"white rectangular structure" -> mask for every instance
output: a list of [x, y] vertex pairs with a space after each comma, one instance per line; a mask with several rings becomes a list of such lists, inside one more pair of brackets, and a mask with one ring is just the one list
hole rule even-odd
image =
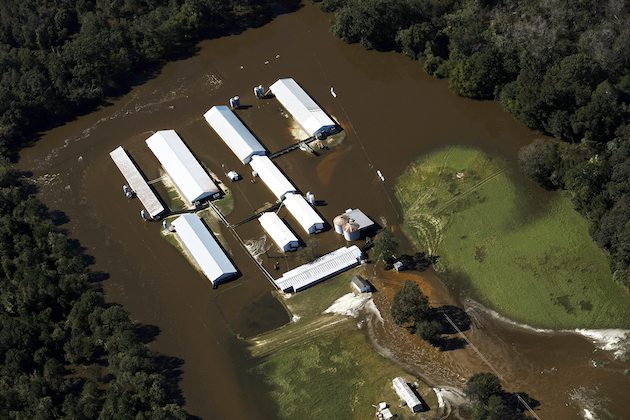
[[402, 377], [395, 377], [392, 382], [394, 388], [397, 394], [406, 404], [413, 413], [417, 412], [422, 411], [423, 407], [421, 402], [413, 391]]
[[219, 193], [219, 189], [174, 130], [162, 130], [157, 132], [147, 139], [146, 143], [150, 149], [159, 161], [182, 195], [190, 203], [209, 197]]
[[283, 252], [295, 250], [299, 247], [299, 243], [298, 239], [291, 231], [275, 212], [265, 212], [258, 219], [263, 228]]
[[277, 81], [269, 87], [271, 91], [283, 106], [293, 117], [309, 136], [313, 136], [326, 135], [334, 132], [338, 128], [336, 124], [292, 78], [285, 78]]
[[189, 213], [181, 216], [172, 222], [176, 233], [190, 255], [196, 262], [205, 276], [210, 280], [213, 285], [220, 283], [237, 274], [237, 270], [228, 258], [214, 237], [209, 231], [196, 214]]
[[266, 150], [234, 113], [226, 106], [214, 106], [204, 114], [206, 120], [224, 142], [227, 145], [243, 164], [248, 164], [253, 155], [266, 155]]
[[310, 263], [300, 266], [283, 274], [281, 278], [273, 281], [279, 289], [286, 293], [291, 293], [298, 292], [330, 277], [357, 265], [361, 256], [361, 251], [356, 245], [349, 247], [344, 247], [323, 256]]
[[310, 234], [319, 232], [324, 229], [325, 223], [323, 219], [319, 215], [304, 198], [300, 194], [290, 193], [285, 196], [283, 203], [289, 212], [306, 232]]
[[148, 184], [146, 180], [122, 146], [120, 146], [111, 152], [110, 156], [121, 172], [127, 181], [131, 189], [141, 201], [146, 210], [153, 219], [157, 218], [161, 214], [166, 211], [156, 194]]
[[285, 194], [296, 191], [295, 187], [290, 182], [285, 176], [271, 160], [269, 157], [256, 155], [251, 158], [250, 165], [253, 170], [257, 173], [259, 177], [278, 199], [284, 199]]

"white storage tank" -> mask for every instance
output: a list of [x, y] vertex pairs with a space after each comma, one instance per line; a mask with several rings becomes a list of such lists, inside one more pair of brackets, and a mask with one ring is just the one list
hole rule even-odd
[[306, 199], [310, 204], [314, 206], [315, 204], [315, 198], [314, 194], [310, 191], [309, 190], [306, 194]]
[[265, 95], [265, 90], [262, 84], [253, 88], [254, 94], [259, 99], [264, 97]]
[[355, 223], [354, 220], [351, 220], [343, 226], [343, 234], [344, 238], [348, 241], [355, 241], [360, 239], [361, 233], [359, 224]]
[[349, 222], [349, 218], [346, 214], [342, 214], [337, 216], [333, 219], [333, 223], [335, 231], [335, 232], [339, 234], [343, 234], [343, 226], [347, 223]]
[[236, 109], [240, 107], [240, 98], [239, 96], [235, 96], [231, 98], [230, 98], [229, 102], [230, 106], [232, 109]]

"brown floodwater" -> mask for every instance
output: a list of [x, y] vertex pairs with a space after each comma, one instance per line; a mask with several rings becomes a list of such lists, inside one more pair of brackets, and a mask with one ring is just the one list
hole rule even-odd
[[[250, 359], [243, 338], [286, 324], [289, 315], [271, 293], [272, 286], [229, 231], [220, 231], [242, 276], [215, 290], [160, 233], [159, 223], [143, 223], [138, 215], [142, 205], [136, 200], [127, 201], [122, 193], [123, 180], [108, 153], [123, 144], [150, 180], [160, 176], [159, 165], [143, 143], [155, 129], [176, 129], [198, 158], [225, 182], [224, 170], [237, 169], [246, 179], [231, 185], [235, 209], [226, 217], [234, 223], [253, 215], [253, 211], [276, 200], [261, 182], [252, 183], [250, 174], [208, 126], [201, 115], [213, 105], [226, 103], [231, 96], [240, 95], [245, 108], [237, 114], [272, 153], [296, 141], [275, 99], [254, 100], [251, 87], [263, 83], [266, 87], [280, 77], [294, 77], [345, 129], [342, 142], [314, 156], [298, 150], [276, 158], [276, 162], [302, 192], [311, 191], [324, 203], [316, 209], [329, 221], [348, 207], [359, 207], [380, 224], [398, 225], [403, 221], [392, 191], [393, 182], [416, 156], [447, 145], [467, 145], [514, 162], [519, 148], [538, 136], [500, 109], [495, 102], [478, 102], [459, 98], [449, 91], [447, 83], [427, 76], [418, 64], [396, 53], [379, 53], [343, 43], [329, 32], [329, 17], [310, 4], [296, 12], [278, 17], [265, 26], [236, 35], [200, 43], [196, 56], [167, 64], [154, 78], [100, 109], [44, 134], [41, 140], [21, 153], [20, 168], [31, 171], [41, 188], [40, 196], [52, 209], [64, 211], [70, 221], [65, 226], [96, 260], [93, 269], [110, 275], [102, 284], [108, 301], [121, 303], [136, 321], [157, 326], [161, 332], [150, 346], [161, 353], [183, 359], [181, 386], [189, 413], [206, 418], [275, 418], [277, 411], [261, 379], [250, 372], [255, 362]], [[622, 372], [630, 367], [579, 336], [564, 334], [536, 334], [515, 328], [476, 310], [471, 340], [504, 377], [508, 390], [526, 392], [540, 401], [539, 416], [549, 418], [578, 418], [583, 407], [571, 401], [576, 392], [588, 402], [601, 404], [596, 413], [618, 419], [630, 415], [626, 394], [630, 380]], [[272, 246], [262, 258], [271, 272], [277, 258], [283, 271], [305, 259], [346, 244], [330, 230], [308, 240], [292, 219], [286, 218], [302, 240], [309, 242], [309, 251], [283, 257]], [[473, 350], [460, 350], [430, 357], [444, 368], [444, 373], [423, 372], [437, 384], [460, 386], [456, 378], [484, 368]], [[255, 220], [235, 229], [244, 240], [258, 240], [263, 232]], [[530, 184], [525, 185], [532, 194], [546, 194]], [[593, 359], [606, 361], [603, 367], [593, 368]], [[381, 170], [387, 181], [380, 182], [375, 170]], [[165, 195], [164, 187], [156, 183], [157, 191]], [[337, 97], [329, 93], [333, 86]]]

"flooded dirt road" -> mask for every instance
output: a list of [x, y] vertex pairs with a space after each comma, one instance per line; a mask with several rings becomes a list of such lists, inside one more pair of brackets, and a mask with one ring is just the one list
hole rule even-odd
[[[36, 145], [23, 151], [19, 166], [31, 171], [41, 190], [41, 198], [53, 209], [63, 211], [71, 221], [65, 226], [96, 260], [93, 269], [110, 274], [102, 284], [109, 301], [122, 303], [136, 321], [157, 326], [160, 332], [152, 346], [155, 350], [184, 360], [181, 384], [189, 413], [206, 418], [274, 418], [277, 412], [261, 380], [249, 373], [251, 362], [240, 339], [281, 325], [289, 320], [284, 308], [271, 295], [272, 286], [229, 232], [221, 231], [243, 276], [215, 290], [159, 232], [159, 223], [143, 223], [139, 216], [140, 202], [124, 198], [121, 187], [123, 180], [108, 154], [120, 144], [127, 149], [150, 180], [160, 176], [158, 163], [143, 143], [156, 129], [175, 129], [201, 161], [233, 190], [234, 210], [227, 217], [234, 224], [275, 198], [260, 182], [252, 184], [250, 174], [207, 125], [202, 116], [212, 105], [223, 104], [237, 94], [245, 106], [237, 114], [272, 153], [296, 141], [276, 100], [254, 100], [251, 87], [263, 83], [266, 87], [280, 77], [294, 77], [345, 129], [343, 142], [316, 157], [298, 150], [276, 158], [276, 162], [302, 192], [311, 191], [325, 204], [316, 208], [328, 221], [348, 207], [358, 207], [380, 224], [399, 225], [402, 221], [391, 188], [395, 179], [417, 155], [448, 145], [470, 145], [515, 162], [518, 149], [538, 135], [516, 122], [494, 102], [475, 102], [457, 97], [448, 90], [447, 83], [426, 76], [419, 65], [398, 54], [367, 51], [357, 45], [346, 45], [329, 33], [329, 17], [310, 4], [295, 13], [280, 16], [266, 26], [237, 35], [200, 43], [196, 56], [167, 64], [157, 76], [101, 109], [48, 132]], [[480, 312], [479, 331], [473, 341], [504, 376], [507, 389], [526, 392], [541, 401], [540, 417], [571, 418], [584, 414], [570, 401], [571, 393], [582, 386], [604, 405], [612, 417], [629, 416], [630, 410], [621, 393], [629, 388], [628, 377], [621, 372], [629, 366], [613, 361], [611, 354], [599, 351], [584, 338], [564, 335], [539, 336], [513, 329]], [[446, 370], [434, 379], [445, 382], [483, 367], [472, 351], [431, 356]], [[318, 235], [309, 248], [319, 254], [346, 244], [341, 237], [330, 231]], [[263, 234], [256, 221], [237, 228], [242, 239], [258, 239]], [[223, 173], [235, 168], [246, 179], [230, 185]], [[305, 257], [298, 255], [280, 259], [288, 267]], [[609, 361], [603, 368], [592, 367], [593, 357]], [[292, 219], [286, 218], [302, 240], [308, 240]], [[271, 248], [266, 258], [276, 259], [278, 252]], [[384, 173], [385, 183], [378, 180], [376, 169]], [[156, 182], [157, 191], [164, 196], [166, 190]], [[332, 86], [338, 97], [329, 94]]]

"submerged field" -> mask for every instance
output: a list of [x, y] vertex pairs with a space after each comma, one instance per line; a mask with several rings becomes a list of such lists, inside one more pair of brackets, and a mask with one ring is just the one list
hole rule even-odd
[[539, 327], [556, 328], [575, 328], [630, 327], [630, 295], [612, 280], [607, 258], [590, 238], [587, 223], [572, 207], [570, 200], [561, 193], [534, 193], [522, 185], [503, 162], [474, 149], [448, 148], [426, 156], [413, 163], [397, 181], [396, 195], [404, 211], [404, 230], [417, 246], [441, 257], [437, 267], [450, 282], [468, 291], [475, 298], [509, 318]]
[[[337, 314], [322, 314], [326, 309], [339, 298], [352, 292], [350, 282], [352, 271], [296, 294], [285, 302], [294, 318], [293, 322], [281, 328], [254, 338], [251, 349], [253, 355], [260, 360], [256, 371], [264, 376], [273, 389], [273, 396], [279, 407], [282, 418], [360, 419], [373, 418], [375, 410], [372, 405], [384, 400], [390, 404], [392, 412], [398, 414], [398, 418], [412, 418], [407, 407], [399, 407], [399, 401], [391, 386], [392, 378], [403, 375], [409, 382], [415, 380], [398, 366], [375, 352], [365, 331], [364, 317], [353, 318]], [[420, 382], [418, 391], [431, 409], [420, 416], [429, 418], [434, 417], [437, 409], [436, 397], [432, 389]]]

